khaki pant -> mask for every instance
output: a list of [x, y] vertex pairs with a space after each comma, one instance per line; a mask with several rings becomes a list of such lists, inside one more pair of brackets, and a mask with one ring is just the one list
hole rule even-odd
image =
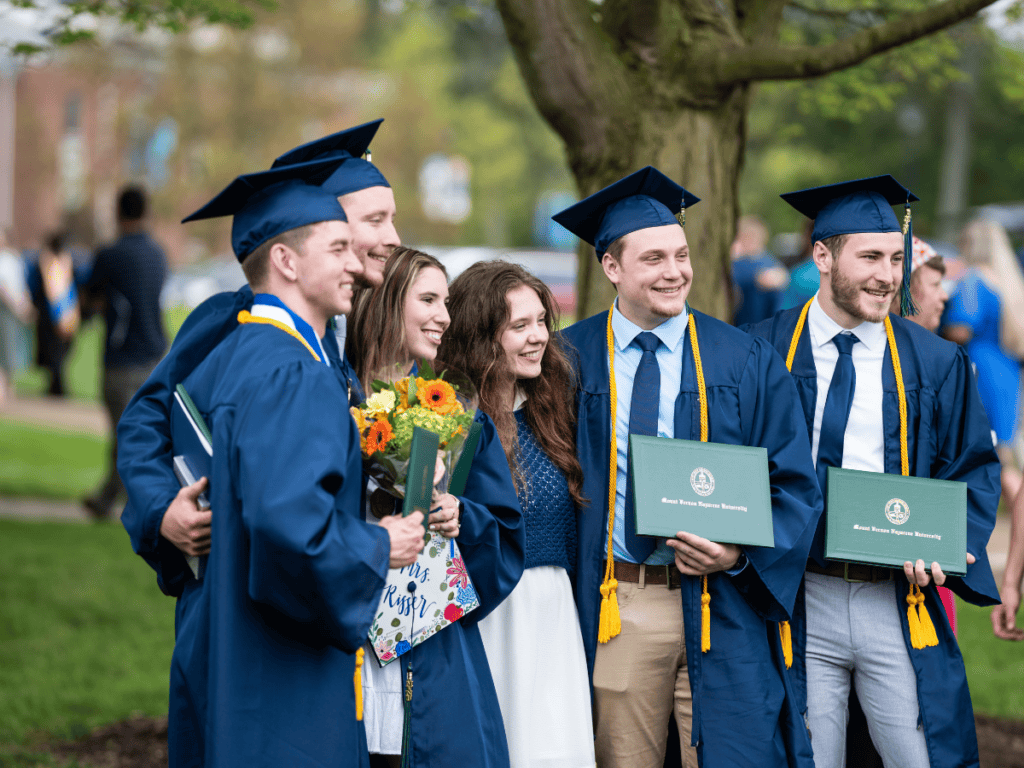
[[688, 675], [681, 597], [679, 590], [662, 585], [640, 585], [619, 581], [617, 592], [622, 626], [621, 634], [605, 644], [598, 643], [593, 677], [596, 751], [598, 768], [662, 768], [666, 752], [669, 718], [674, 714], [680, 736], [683, 765], [687, 768], [698, 768], [696, 749], [690, 746], [693, 706]]

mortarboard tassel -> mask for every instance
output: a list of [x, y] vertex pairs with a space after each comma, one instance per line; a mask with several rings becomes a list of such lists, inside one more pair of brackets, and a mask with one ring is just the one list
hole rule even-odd
[[904, 247], [903, 276], [900, 292], [900, 313], [902, 317], [916, 315], [918, 311], [913, 301], [910, 286], [912, 271], [913, 239], [911, 210], [909, 200], [905, 206], [905, 215], [903, 225]]
[[783, 621], [779, 623], [779, 630], [785, 665], [787, 669], [791, 668], [793, 663], [792, 635], [790, 621]]
[[359, 648], [356, 652], [355, 657], [354, 685], [355, 693], [355, 709], [357, 722], [363, 720], [363, 694], [361, 669], [363, 665], [365, 652], [363, 648]]
[[680, 211], [676, 214], [676, 218], [680, 225], [681, 226], [685, 226], [685, 205], [681, 204]]
[[365, 153], [365, 158], [367, 161], [372, 163], [372, 153], [371, 151], [368, 147]]

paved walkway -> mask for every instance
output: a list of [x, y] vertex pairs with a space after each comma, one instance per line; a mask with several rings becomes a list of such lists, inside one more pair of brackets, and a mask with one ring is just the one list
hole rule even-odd
[[15, 421], [102, 435], [106, 435], [109, 429], [109, 420], [105, 409], [101, 403], [52, 397], [7, 397], [0, 405], [0, 419]]

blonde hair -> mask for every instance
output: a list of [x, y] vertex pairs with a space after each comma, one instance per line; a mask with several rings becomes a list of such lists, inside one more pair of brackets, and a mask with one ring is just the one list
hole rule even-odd
[[1024, 359], [1024, 275], [1014, 252], [1007, 232], [1000, 223], [987, 219], [975, 219], [965, 226], [960, 238], [961, 255], [965, 262], [978, 270], [1001, 298], [1000, 325], [1000, 344], [1007, 352], [1018, 359]]

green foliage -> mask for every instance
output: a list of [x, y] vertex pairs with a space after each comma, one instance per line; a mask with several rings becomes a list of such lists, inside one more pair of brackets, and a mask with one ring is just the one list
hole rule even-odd
[[0, 520], [0, 538], [4, 543], [4, 557], [0, 559], [0, 742], [23, 742], [41, 731], [62, 738], [79, 736], [99, 725], [123, 719], [137, 712], [153, 716], [166, 713], [170, 657], [173, 644], [173, 601], [159, 593], [152, 571], [132, 551], [125, 531], [117, 524], [28, 523]]
[[26, 497], [75, 500], [84, 497], [98, 485], [104, 474], [109, 450], [106, 439], [92, 435], [4, 420], [0, 420], [0, 496]]

